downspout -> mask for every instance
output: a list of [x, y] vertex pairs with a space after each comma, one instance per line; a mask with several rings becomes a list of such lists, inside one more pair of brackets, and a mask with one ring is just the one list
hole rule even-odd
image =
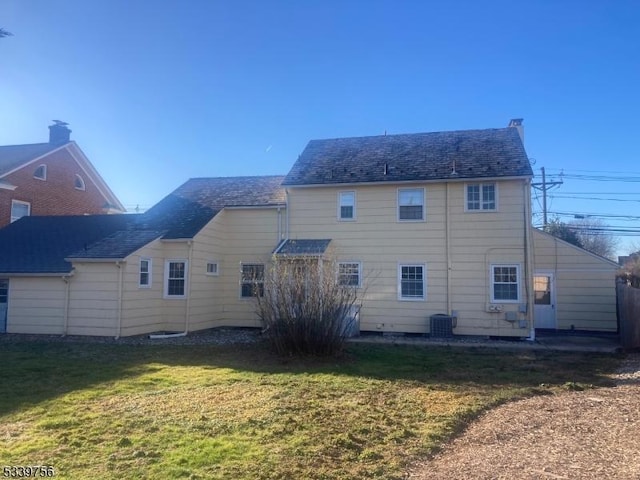
[[117, 319], [117, 333], [115, 339], [119, 339], [121, 335], [122, 321], [122, 311], [123, 289], [123, 270], [121, 262], [117, 260], [116, 265], [118, 269], [118, 296]]
[[188, 270], [186, 290], [187, 295], [185, 309], [185, 329], [184, 333], [185, 337], [189, 332], [190, 322], [191, 290], [192, 270], [193, 244], [193, 240], [189, 240], [188, 243], [189, 248], [188, 261]]
[[530, 334], [527, 340], [531, 341], [535, 341], [534, 306], [532, 291], [533, 267], [533, 244], [532, 240], [531, 211], [530, 197], [531, 192], [530, 179], [523, 183], [523, 198], [525, 206], [524, 223], [524, 238], [525, 260], [525, 287], [527, 303], [527, 311], [526, 318], [530, 326]]
[[282, 207], [278, 206], [277, 211], [277, 245], [282, 239], [282, 215], [281, 208]]
[[149, 335], [149, 339], [165, 339], [186, 336], [189, 332], [190, 310], [191, 286], [192, 266], [193, 240], [188, 240], [189, 249], [187, 267], [188, 274], [187, 276], [185, 312], [185, 329], [183, 332], [170, 334], [155, 334]]
[[450, 191], [449, 186], [449, 182], [445, 182], [445, 231], [446, 267], [447, 271], [446, 276], [446, 290], [447, 308], [447, 312], [449, 315], [453, 315], [452, 309], [451, 288], [451, 272], [452, 268], [451, 263], [450, 227], [449, 208], [450, 199], [449, 197]]
[[69, 308], [70, 306], [70, 282], [71, 278], [74, 274], [74, 268], [66, 275], [62, 275], [62, 279], [65, 283], [65, 298], [63, 318], [63, 335], [61, 336], [66, 336], [68, 333]]
[[290, 224], [289, 221], [289, 215], [290, 217], [289, 208], [289, 193], [288, 189], [285, 189], [285, 202], [286, 206], [285, 219], [285, 239], [288, 239], [290, 234], [289, 229]]

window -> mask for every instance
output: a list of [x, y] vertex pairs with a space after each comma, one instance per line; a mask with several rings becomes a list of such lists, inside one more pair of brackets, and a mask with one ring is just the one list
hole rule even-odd
[[359, 287], [361, 286], [361, 264], [358, 262], [338, 262], [338, 284], [342, 286]]
[[151, 267], [152, 261], [148, 258], [140, 258], [139, 273], [139, 288], [149, 288], [151, 285]]
[[492, 265], [491, 270], [491, 302], [509, 302], [516, 303], [519, 299], [519, 265]]
[[425, 192], [423, 188], [416, 188], [414, 189], [398, 189], [398, 219], [402, 221], [419, 221], [424, 220], [424, 196]]
[[22, 201], [16, 200], [12, 200], [11, 211], [11, 217], [10, 221], [13, 222], [25, 216], [30, 216], [30, 203]]
[[84, 191], [85, 189], [85, 183], [82, 177], [81, 176], [76, 174], [75, 177], [74, 183], [74, 187], [78, 190]]
[[243, 264], [241, 272], [241, 298], [247, 298], [257, 296], [264, 296], [264, 264]]
[[339, 207], [338, 216], [339, 220], [355, 220], [356, 216], [356, 209], [355, 205], [356, 201], [356, 195], [354, 191], [350, 191], [346, 192], [339, 192]]
[[206, 275], [213, 276], [218, 276], [218, 263], [216, 262], [207, 262], [206, 267]]
[[425, 264], [404, 264], [398, 266], [398, 298], [401, 300], [424, 300], [426, 296], [425, 281]]
[[42, 164], [43, 165], [38, 166], [34, 172], [34, 178], [41, 180], [46, 180], [47, 169], [46, 165]]
[[187, 260], [167, 260], [165, 264], [165, 291], [164, 293], [166, 298], [185, 298], [186, 296]]
[[496, 186], [493, 182], [487, 184], [471, 184], [466, 186], [466, 209], [469, 211], [496, 211]]

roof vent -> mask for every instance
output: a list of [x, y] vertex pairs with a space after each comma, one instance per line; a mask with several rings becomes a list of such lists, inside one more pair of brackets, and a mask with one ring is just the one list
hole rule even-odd
[[49, 126], [49, 143], [55, 145], [61, 145], [69, 142], [71, 130], [67, 127], [68, 123], [58, 120], [53, 120], [54, 125]]

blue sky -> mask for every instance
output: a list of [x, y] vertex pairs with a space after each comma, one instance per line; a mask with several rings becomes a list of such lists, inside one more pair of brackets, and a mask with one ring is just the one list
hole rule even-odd
[[[0, 26], [15, 35], [0, 40], [0, 144], [46, 142], [52, 118], [68, 121], [74, 138], [128, 209], [148, 208], [190, 177], [285, 174], [309, 140], [319, 138], [502, 127], [512, 118], [524, 118], [526, 147], [537, 174], [543, 165], [552, 178], [565, 171], [564, 184], [554, 191], [548, 207], [553, 212], [640, 216], [640, 169], [637, 146], [640, 123], [640, 1], [355, 1], [55, 0], [1, 0]], [[606, 218], [611, 225], [640, 230], [640, 219]], [[619, 253], [640, 242], [640, 233], [623, 239]], [[574, 175], [594, 176], [589, 182]]]

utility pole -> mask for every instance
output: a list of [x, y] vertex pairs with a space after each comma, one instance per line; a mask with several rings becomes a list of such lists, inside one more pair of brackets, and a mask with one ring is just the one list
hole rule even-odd
[[547, 191], [552, 188], [563, 184], [562, 181], [547, 182], [546, 177], [545, 168], [541, 166], [542, 182], [540, 183], [532, 183], [531, 185], [532, 187], [542, 191], [543, 195], [543, 227], [545, 230], [548, 224], [547, 199]]

